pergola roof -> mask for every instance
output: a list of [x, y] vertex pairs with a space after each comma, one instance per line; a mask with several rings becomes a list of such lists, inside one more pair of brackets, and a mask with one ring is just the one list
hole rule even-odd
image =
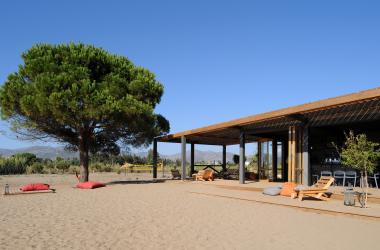
[[380, 120], [380, 88], [376, 88], [369, 90], [313, 102], [273, 111], [254, 115], [212, 125], [185, 131], [158, 137], [157, 140], [163, 142], [180, 142], [182, 136], [185, 136], [188, 142], [200, 144], [219, 145], [230, 145], [239, 143], [239, 135], [242, 128], [246, 133], [246, 142], [254, 141], [262, 137], [261, 133], [266, 133], [272, 131], [286, 130], [291, 125], [296, 125], [307, 124], [310, 126], [321, 126], [369, 121]]

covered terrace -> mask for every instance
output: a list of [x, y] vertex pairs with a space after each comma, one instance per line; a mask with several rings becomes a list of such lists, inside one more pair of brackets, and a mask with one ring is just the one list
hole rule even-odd
[[[153, 178], [157, 178], [157, 142], [179, 143], [181, 145], [182, 175], [183, 180], [194, 172], [194, 159], [195, 145], [199, 144], [208, 145], [220, 145], [223, 151], [222, 168], [226, 170], [226, 147], [230, 145], [239, 145], [240, 160], [239, 165], [239, 184], [245, 184], [245, 143], [258, 142], [259, 179], [269, 178], [273, 181], [290, 181], [310, 185], [312, 181], [313, 170], [312, 165], [317, 165], [325, 155], [319, 156], [315, 148], [323, 148], [325, 144], [317, 144], [321, 137], [330, 138], [339, 133], [338, 140], [335, 136], [332, 140], [340, 142], [344, 131], [351, 129], [356, 131], [370, 134], [375, 141], [380, 141], [380, 134], [378, 130], [380, 118], [380, 88], [368, 90], [282, 109], [241, 118], [208, 126], [171, 134], [155, 138], [153, 144]], [[190, 171], [186, 172], [186, 145], [190, 143]], [[270, 162], [272, 169], [268, 172], [263, 158], [270, 154]], [[271, 147], [267, 147], [266, 156], [262, 153], [266, 145], [265, 142], [270, 142]], [[276, 168], [279, 164], [282, 168]]]

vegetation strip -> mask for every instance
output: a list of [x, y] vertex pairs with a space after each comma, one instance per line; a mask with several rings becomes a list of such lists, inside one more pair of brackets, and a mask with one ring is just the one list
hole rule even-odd
[[380, 216], [366, 215], [358, 214], [347, 212], [342, 212], [331, 210], [315, 208], [304, 207], [293, 205], [277, 203], [267, 201], [263, 201], [252, 199], [234, 197], [222, 195], [206, 193], [194, 192], [189, 192], [189, 193], [202, 195], [211, 196], [222, 198], [232, 199], [244, 201], [254, 202], [264, 204], [274, 205], [278, 206], [287, 207], [300, 210], [307, 212], [321, 213], [325, 214], [336, 215], [349, 216], [353, 216], [359, 218], [368, 219], [373, 220], [380, 221]]

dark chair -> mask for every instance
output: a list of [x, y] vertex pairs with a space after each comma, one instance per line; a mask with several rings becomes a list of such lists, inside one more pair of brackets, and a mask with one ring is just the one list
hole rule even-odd
[[350, 183], [349, 180], [353, 180], [353, 186], [356, 187], [357, 177], [358, 177], [356, 171], [346, 171], [345, 174], [345, 179], [346, 183]]
[[333, 175], [334, 179], [334, 184], [337, 185], [339, 179], [340, 180], [342, 181], [342, 186], [345, 186], [345, 172], [340, 170], [336, 170], [336, 172], [335, 170]]

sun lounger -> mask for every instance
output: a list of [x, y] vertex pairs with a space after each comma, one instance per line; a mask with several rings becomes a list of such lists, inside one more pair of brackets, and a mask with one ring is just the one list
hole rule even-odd
[[179, 171], [175, 169], [172, 169], [171, 172], [172, 175], [172, 179], [181, 179], [181, 175]]
[[200, 180], [205, 181], [213, 181], [214, 179], [214, 172], [212, 170], [208, 169], [206, 170], [201, 170], [197, 173], [192, 175], [193, 177], [196, 181]]
[[292, 199], [298, 197], [298, 200], [301, 201], [306, 197], [311, 197], [317, 199], [326, 201], [330, 199], [330, 195], [326, 193], [331, 185], [334, 181], [334, 178], [329, 176], [321, 176], [321, 177], [313, 187], [307, 188], [299, 190], [297, 190], [291, 195]]

